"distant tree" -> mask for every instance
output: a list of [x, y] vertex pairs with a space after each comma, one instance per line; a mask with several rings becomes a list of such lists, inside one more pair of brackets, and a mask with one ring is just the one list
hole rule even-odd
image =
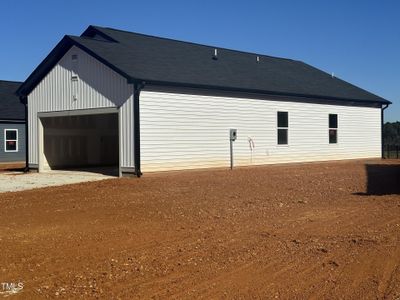
[[388, 122], [384, 124], [383, 132], [384, 142], [385, 145], [400, 145], [400, 122], [398, 121], [396, 122]]

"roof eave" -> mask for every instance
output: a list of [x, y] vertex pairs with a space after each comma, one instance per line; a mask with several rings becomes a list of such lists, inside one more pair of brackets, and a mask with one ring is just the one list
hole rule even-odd
[[21, 122], [25, 122], [25, 118], [6, 118], [0, 117], [0, 123], [5, 123], [9, 122], [10, 123], [16, 122], [20, 123]]
[[67, 51], [73, 46], [75, 46], [86, 52], [128, 80], [133, 80], [130, 76], [93, 51], [86, 47], [69, 36], [64, 36], [63, 38], [38, 66], [18, 89], [15, 93], [22, 98], [26, 97], [39, 83], [45, 76], [58, 62]]
[[17, 89], [16, 94], [21, 97], [26, 97], [34, 88], [40, 81], [44, 76], [43, 75], [47, 73], [58, 61], [61, 57], [72, 45], [71, 40], [68, 36], [64, 36], [63, 38], [53, 49], [46, 57], [35, 69], [28, 77], [21, 86]]
[[316, 95], [299, 94], [289, 93], [284, 93], [264, 90], [248, 89], [229, 87], [209, 85], [201, 85], [197, 84], [183, 83], [163, 81], [157, 81], [151, 80], [132, 78], [127, 82], [131, 83], [144, 82], [147, 84], [161, 86], [195, 88], [199, 89], [216, 90], [228, 92], [238, 92], [256, 94], [268, 96], [281, 97], [285, 97], [315, 101], [321, 100], [324, 101], [328, 100], [333, 101], [350, 103], [353, 102], [361, 104], [385, 104], [389, 105], [393, 103], [385, 99], [381, 98], [382, 100], [377, 99], [376, 101], [371, 100], [357, 99], [342, 98], [326, 96]]

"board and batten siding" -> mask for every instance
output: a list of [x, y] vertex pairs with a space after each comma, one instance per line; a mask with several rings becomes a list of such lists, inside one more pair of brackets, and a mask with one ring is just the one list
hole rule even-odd
[[[0, 123], [0, 163], [5, 162], [20, 162], [25, 161], [25, 124], [21, 123]], [[5, 129], [14, 129], [18, 130], [18, 151], [14, 152], [5, 152]]]
[[[29, 164], [34, 167], [39, 163], [38, 134], [38, 113], [49, 112], [56, 112], [75, 111], [91, 109], [112, 108], [119, 108], [120, 119], [121, 139], [120, 143], [121, 151], [121, 167], [130, 168], [134, 167], [133, 150], [133, 113], [132, 109], [133, 93], [133, 85], [127, 83], [126, 79], [90, 55], [78, 48], [73, 46], [60, 60], [28, 96], [29, 160]], [[72, 56], [77, 54], [77, 61], [73, 61]], [[71, 78], [76, 75], [78, 80], [74, 82]]]
[[[140, 98], [141, 139], [141, 166], [142, 172], [214, 167], [230, 167], [229, 128], [237, 129], [237, 139], [233, 145], [234, 160], [235, 166], [348, 159], [381, 157], [381, 108], [345, 106], [279, 101], [219, 96], [215, 96], [148, 90], [142, 90]], [[289, 115], [289, 145], [277, 145], [277, 111], [287, 111]], [[329, 144], [328, 131], [329, 114], [338, 114], [338, 144]], [[251, 140], [255, 144], [252, 152], [250, 145]]]

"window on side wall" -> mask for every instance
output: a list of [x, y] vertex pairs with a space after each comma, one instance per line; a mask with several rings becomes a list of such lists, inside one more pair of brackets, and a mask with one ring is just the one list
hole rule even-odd
[[329, 143], [332, 144], [336, 144], [338, 140], [338, 118], [337, 114], [329, 114]]
[[277, 144], [280, 145], [287, 145], [288, 143], [288, 112], [277, 111]]
[[5, 152], [18, 152], [18, 130], [16, 129], [5, 129], [4, 132], [4, 141], [5, 145], [4, 146]]

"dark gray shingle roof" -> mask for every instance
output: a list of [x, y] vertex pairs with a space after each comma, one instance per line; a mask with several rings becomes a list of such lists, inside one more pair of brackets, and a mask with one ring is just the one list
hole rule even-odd
[[25, 111], [24, 105], [20, 102], [19, 97], [15, 93], [22, 83], [21, 82], [7, 81], [0, 80], [0, 120], [25, 120]]
[[[265, 94], [295, 96], [330, 100], [355, 101], [379, 103], [390, 103], [389, 101], [306, 64], [300, 61], [250, 53], [174, 40], [118, 30], [94, 26], [90, 26], [80, 37], [68, 36], [64, 39], [82, 48], [102, 61], [124, 76], [131, 80], [145, 81], [149, 83], [165, 84], [233, 90], [249, 92], [257, 92]], [[29, 85], [35, 85], [35, 78], [40, 72], [40, 66], [25, 83], [23, 90], [29, 91]], [[218, 59], [213, 59], [214, 49], [218, 49]]]

